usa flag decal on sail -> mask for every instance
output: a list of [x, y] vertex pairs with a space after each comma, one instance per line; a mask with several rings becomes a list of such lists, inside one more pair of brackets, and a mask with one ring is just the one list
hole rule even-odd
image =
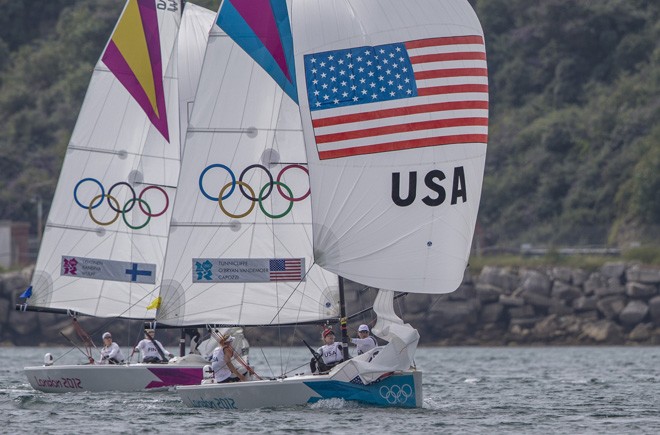
[[270, 275], [270, 281], [298, 281], [302, 280], [303, 271], [302, 264], [303, 259], [297, 258], [290, 259], [272, 259], [269, 261]]
[[369, 47], [365, 46], [305, 55], [304, 60], [308, 99], [319, 156], [320, 160], [433, 146], [469, 143], [487, 143], [488, 113], [488, 85], [485, 46], [482, 36], [457, 36], [417, 40]]

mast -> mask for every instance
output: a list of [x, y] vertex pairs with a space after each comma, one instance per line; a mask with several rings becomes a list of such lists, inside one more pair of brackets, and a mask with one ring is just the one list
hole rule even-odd
[[343, 356], [344, 361], [349, 359], [348, 345], [347, 320], [345, 301], [344, 290], [344, 281], [343, 277], [339, 276], [338, 278], [339, 286], [340, 308], [340, 325], [342, 342]]

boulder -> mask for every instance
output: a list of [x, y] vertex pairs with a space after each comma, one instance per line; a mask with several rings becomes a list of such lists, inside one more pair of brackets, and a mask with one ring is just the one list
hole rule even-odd
[[587, 272], [582, 269], [572, 269], [572, 274], [571, 281], [573, 285], [578, 286], [583, 286], [587, 279], [588, 279], [589, 275]]
[[482, 306], [480, 314], [480, 319], [481, 323], [486, 324], [496, 323], [501, 318], [504, 311], [504, 306], [498, 303], [490, 303]]
[[553, 304], [553, 300], [547, 296], [539, 293], [531, 289], [526, 289], [521, 292], [521, 296], [525, 301], [527, 303], [534, 306], [539, 307], [545, 307], [545, 308], [549, 307]]
[[483, 303], [499, 302], [499, 298], [502, 293], [501, 289], [492, 285], [488, 284], [479, 283], [476, 287], [476, 294], [478, 299]]
[[636, 325], [642, 321], [645, 318], [649, 311], [649, 307], [645, 302], [638, 300], [631, 300], [619, 314], [619, 319], [624, 325], [631, 326]]
[[628, 282], [625, 287], [627, 295], [634, 299], [648, 299], [653, 296], [657, 295], [657, 289], [655, 285], [649, 284], [644, 284], [637, 282]]
[[506, 267], [485, 266], [482, 270], [479, 276], [478, 282], [482, 284], [486, 284], [494, 286], [500, 289], [501, 293], [510, 294], [513, 289], [517, 287], [519, 279], [514, 269]]
[[605, 286], [594, 289], [594, 293], [597, 297], [601, 298], [614, 295], [621, 295], [625, 294], [625, 288], [623, 284], [616, 278], [608, 278]]
[[433, 318], [436, 319], [435, 325], [442, 327], [455, 324], [471, 324], [476, 323], [478, 315], [478, 304], [473, 301], [446, 301], [446, 302], [434, 304], [431, 308]]
[[508, 309], [509, 316], [513, 319], [524, 318], [529, 318], [534, 316], [535, 312], [533, 307], [529, 305], [525, 305], [521, 307], [513, 307]]
[[640, 323], [629, 333], [628, 338], [633, 341], [642, 342], [640, 341], [645, 341], [651, 338], [652, 329], [652, 325], [648, 323]]
[[431, 304], [431, 296], [426, 294], [409, 294], [403, 298], [402, 297], [405, 308], [405, 311], [413, 315], [420, 313], [425, 313], [429, 308]]
[[36, 333], [39, 329], [39, 324], [34, 313], [19, 312], [14, 310], [10, 310], [8, 318], [8, 327], [16, 333], [15, 339], [19, 339], [19, 336], [24, 336]]
[[602, 275], [598, 272], [593, 272], [589, 277], [584, 283], [584, 294], [588, 296], [595, 294], [596, 290], [607, 287], [607, 279]]
[[611, 321], [607, 320], [603, 320], [592, 323], [586, 323], [582, 328], [582, 332], [579, 338], [586, 338], [594, 341], [598, 343], [607, 343], [620, 340], [621, 335], [621, 329]]
[[660, 284], [660, 268], [655, 268], [647, 266], [638, 265], [634, 265], [627, 269], [626, 274], [626, 278], [628, 282], [637, 282], [645, 284], [652, 284], [656, 285]]
[[608, 296], [608, 297], [598, 300], [597, 305], [598, 309], [606, 319], [615, 319], [623, 309], [626, 305], [625, 297], [621, 296]]
[[499, 299], [499, 303], [505, 306], [509, 306], [518, 307], [522, 306], [525, 304], [525, 300], [523, 298], [514, 296], [500, 295]]
[[2, 298], [0, 298], [0, 322], [4, 322], [8, 317], [10, 309], [13, 308], [11, 303], [8, 299]]
[[560, 323], [556, 315], [552, 314], [542, 319], [533, 326], [532, 332], [534, 336], [538, 339], [542, 339], [546, 340], [558, 337], [565, 335], [565, 331], [562, 330]]
[[530, 328], [534, 327], [535, 324], [541, 320], [541, 318], [539, 317], [531, 317], [527, 318], [521, 318], [511, 319], [509, 325], [510, 331], [513, 327], [517, 326], [521, 328]]
[[648, 304], [651, 318], [656, 325], [660, 325], [660, 296], [656, 296], [650, 299]]
[[559, 301], [553, 301], [553, 304], [549, 307], [548, 308], [548, 313], [550, 314], [561, 315], [566, 315], [571, 314], [575, 311], [569, 306], [564, 304], [563, 302]]
[[566, 284], [572, 284], [572, 279], [573, 269], [566, 267], [554, 267], [551, 272], [552, 272], [552, 277], [555, 281], [559, 281]]
[[588, 297], [582, 296], [572, 301], [572, 305], [574, 310], [579, 312], [597, 310], [597, 305], [598, 299], [592, 296]]
[[608, 278], [614, 278], [620, 281], [623, 277], [626, 270], [626, 265], [622, 262], [610, 262], [605, 264], [601, 267], [600, 271], [602, 275]]
[[553, 298], [569, 302], [582, 296], [582, 291], [577, 287], [573, 286], [561, 281], [554, 281], [552, 288], [551, 294], [552, 298]]
[[524, 292], [528, 293], [532, 293], [543, 296], [548, 297], [550, 294], [552, 284], [547, 275], [535, 270], [526, 270], [522, 275], [522, 279], [521, 286]]

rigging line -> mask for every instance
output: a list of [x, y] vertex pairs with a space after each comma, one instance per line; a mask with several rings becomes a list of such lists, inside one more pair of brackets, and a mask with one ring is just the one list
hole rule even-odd
[[[92, 335], [96, 335], [100, 331], [105, 329], [113, 323], [122, 317], [122, 315], [129, 311], [132, 307], [136, 305], [148, 296], [152, 296], [154, 292], [157, 288], [155, 288], [141, 298], [135, 302], [135, 304], [130, 306], [116, 317], [109, 318], [108, 320], [99, 327], [95, 329]], [[132, 319], [135, 320], [146, 320], [144, 319]], [[155, 315], [154, 318], [155, 321]]]
[[[316, 263], [314, 260], [312, 264], [310, 267], [305, 273], [301, 280], [300, 280], [292, 291], [282, 305], [275, 314], [269, 323], [273, 323], [286, 304], [297, 291], [299, 286], [300, 286], [313, 267]], [[298, 309], [298, 314], [300, 314], [300, 306]]]
[[78, 346], [68, 337], [61, 331], [60, 330], [60, 334], [72, 345], [84, 355], [88, 358], [89, 363], [91, 364], [93, 360], [91, 356], [87, 354]]
[[270, 364], [270, 362], [266, 356], [264, 350], [263, 352], [263, 347], [261, 347], [259, 348], [266, 363], [271, 373], [271, 377], [275, 377], [275, 374]]
[[293, 368], [290, 370], [285, 372], [284, 375], [287, 375], [308, 365], [308, 363], [307, 362]]

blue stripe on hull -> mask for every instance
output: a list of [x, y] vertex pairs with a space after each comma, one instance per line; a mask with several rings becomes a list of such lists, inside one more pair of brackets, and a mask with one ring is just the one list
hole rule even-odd
[[415, 383], [413, 375], [401, 375], [389, 377], [379, 382], [366, 385], [335, 381], [306, 382], [304, 383], [322, 397], [318, 398], [310, 398], [309, 403], [313, 403], [323, 399], [338, 398], [375, 405], [385, 406], [408, 407], [412, 408], [417, 406], [416, 399]]

